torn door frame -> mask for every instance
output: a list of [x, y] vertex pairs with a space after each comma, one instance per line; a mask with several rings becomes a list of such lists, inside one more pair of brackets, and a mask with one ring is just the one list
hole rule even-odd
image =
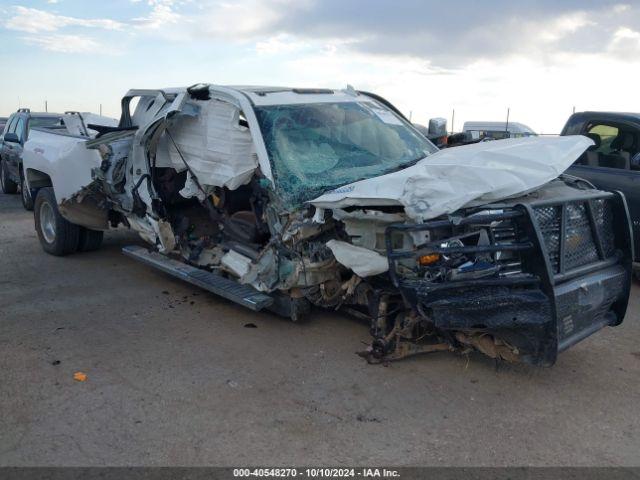
[[[138, 198], [131, 199], [133, 208], [137, 202], [145, 205], [144, 215], [139, 212], [138, 219], [131, 226], [140, 228], [147, 234], [151, 231], [167, 233], [165, 241], [158, 235], [160, 251], [166, 251], [171, 246], [165, 226], [161, 229], [158, 223], [161, 219], [154, 211], [153, 207], [156, 194], [152, 181], [152, 164], [158, 150], [163, 134], [183, 116], [197, 116], [201, 114], [201, 108], [196, 97], [187, 89], [145, 90], [134, 89], [127, 92], [122, 101], [122, 110], [121, 127], [135, 127], [133, 120], [141, 124], [133, 137], [128, 172], [124, 189], [127, 193], [133, 192]], [[257, 168], [273, 188], [273, 180], [270, 163], [257, 120], [250, 100], [239, 92], [223, 87], [215, 87], [208, 85], [208, 100], [215, 99], [235, 106], [245, 117], [249, 125], [249, 131], [257, 159]], [[140, 101], [132, 116], [130, 109], [132, 98], [141, 97]], [[146, 117], [138, 111], [141, 106], [152, 113]], [[191, 180], [202, 188], [202, 183], [192, 174]], [[162, 106], [152, 108], [156, 102]], [[189, 164], [185, 161], [185, 167], [189, 170]], [[207, 194], [206, 189], [202, 194]]]

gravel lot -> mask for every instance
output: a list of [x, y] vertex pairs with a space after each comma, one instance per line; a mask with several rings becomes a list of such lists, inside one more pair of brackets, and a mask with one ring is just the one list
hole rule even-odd
[[[270, 314], [256, 314], [134, 262], [119, 253], [122, 246], [140, 241], [126, 230], [108, 233], [102, 251], [57, 259], [42, 252], [34, 232], [32, 214], [23, 210], [18, 196], [0, 195], [0, 465], [351, 465], [640, 465], [640, 328], [638, 324], [639, 287], [634, 285], [630, 311], [623, 326], [604, 330], [565, 353], [551, 370], [499, 364], [476, 354], [466, 358], [445, 352], [406, 360], [387, 367], [368, 365], [354, 354], [368, 338], [366, 325], [338, 314], [318, 312], [309, 323], [293, 324]], [[79, 370], [88, 376], [84, 383], [73, 380]]]

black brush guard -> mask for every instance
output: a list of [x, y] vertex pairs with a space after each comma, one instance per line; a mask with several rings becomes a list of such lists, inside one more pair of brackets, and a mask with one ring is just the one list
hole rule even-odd
[[[395, 224], [388, 227], [385, 236], [390, 278], [408, 305], [422, 318], [442, 332], [461, 332], [468, 333], [486, 332], [514, 347], [523, 362], [539, 365], [553, 366], [559, 353], [607, 325], [612, 326], [621, 324], [626, 312], [630, 290], [633, 249], [631, 227], [625, 198], [620, 192], [580, 191], [580, 195], [504, 206], [491, 205], [480, 210], [468, 210], [464, 215], [418, 224]], [[418, 257], [429, 254], [488, 254], [499, 267], [499, 251], [519, 258], [519, 271], [500, 273], [489, 278], [432, 282], [416, 277]], [[431, 242], [411, 251], [393, 248], [393, 236], [447, 228], [454, 235], [466, 228], [507, 224], [513, 227], [514, 236], [508, 241], [502, 241], [491, 232], [489, 245], [444, 247], [442, 240]], [[412, 274], [406, 274], [409, 265], [417, 266]]]

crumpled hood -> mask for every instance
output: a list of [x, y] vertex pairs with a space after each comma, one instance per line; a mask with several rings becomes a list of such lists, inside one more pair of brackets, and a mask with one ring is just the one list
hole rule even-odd
[[319, 208], [342, 208], [350, 206], [368, 206], [403, 205], [408, 216], [417, 221], [425, 220], [456, 211], [463, 207], [483, 204], [519, 196], [537, 189], [562, 174], [593, 142], [585, 136], [566, 136], [562, 137], [533, 137], [485, 142], [442, 150], [403, 170], [349, 184], [322, 195], [309, 203]]

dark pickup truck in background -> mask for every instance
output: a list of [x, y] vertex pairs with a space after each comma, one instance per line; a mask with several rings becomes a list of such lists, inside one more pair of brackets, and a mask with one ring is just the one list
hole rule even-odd
[[22, 108], [10, 116], [5, 122], [0, 140], [0, 184], [3, 193], [12, 194], [17, 193], [19, 184], [21, 188], [22, 203], [25, 209], [33, 210], [33, 200], [28, 189], [24, 188], [24, 174], [22, 166], [22, 153], [24, 144], [28, 137], [31, 128], [61, 124], [63, 118], [60, 114], [40, 112], [41, 113], [32, 112], [28, 109]]
[[584, 153], [566, 173], [585, 179], [601, 190], [620, 191], [625, 195], [630, 213], [634, 237], [635, 256], [634, 269], [638, 274], [640, 246], [640, 113], [594, 112], [589, 111], [572, 114], [563, 129], [561, 135], [584, 135], [592, 139], [595, 144]]

